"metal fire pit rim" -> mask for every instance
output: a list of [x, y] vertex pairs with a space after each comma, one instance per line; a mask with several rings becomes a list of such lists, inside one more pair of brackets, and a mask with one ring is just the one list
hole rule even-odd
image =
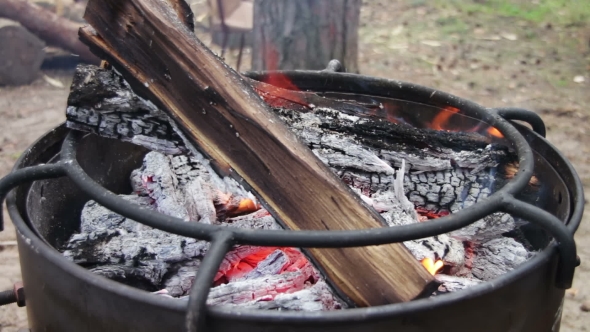
[[[359, 91], [367, 91], [360, 94], [368, 94], [375, 96], [399, 99], [441, 107], [450, 106], [458, 108], [462, 111], [468, 110], [476, 117], [494, 126], [498, 119], [494, 108], [487, 108], [473, 101], [427, 86], [401, 80], [370, 76], [331, 70], [329, 65], [326, 70], [319, 71], [309, 70], [286, 70], [264, 71], [249, 71], [242, 74], [252, 79], [264, 82], [274, 75], [287, 76], [296, 86], [298, 82], [306, 82], [306, 91], [324, 91], [323, 86], [330, 86], [329, 91], [334, 91], [334, 84], [339, 88], [338, 92], [359, 94]], [[534, 130], [537, 126], [535, 121], [531, 124]], [[536, 114], [529, 111], [530, 115], [535, 116]], [[501, 120], [506, 120], [503, 115]], [[545, 134], [540, 131], [541, 136]], [[537, 116], [538, 120], [542, 120]]]
[[[445, 306], [468, 299], [484, 295], [506, 286], [519, 279], [524, 277], [533, 269], [550, 261], [557, 248], [556, 243], [552, 243], [517, 268], [493, 280], [481, 283], [462, 290], [430, 298], [419, 299], [408, 302], [361, 308], [350, 308], [341, 310], [314, 312], [266, 311], [246, 309], [236, 309], [207, 306], [206, 310], [208, 315], [219, 318], [249, 321], [265, 320], [298, 325], [314, 324], [345, 323], [351, 321], [373, 319], [378, 320], [397, 315]], [[68, 260], [57, 250], [38, 237], [22, 218], [18, 210], [16, 200], [16, 191], [11, 191], [6, 199], [8, 212], [16, 227], [19, 245], [28, 246], [47, 259], [51, 261], [64, 272], [93, 284], [108, 292], [128, 297], [140, 301], [184, 313], [188, 306], [186, 301], [158, 296], [93, 273], [78, 265]]]
[[[461, 291], [431, 299], [422, 299], [406, 303], [395, 304], [369, 308], [360, 308], [346, 309], [345, 313], [333, 312], [314, 313], [256, 312], [247, 309], [235, 310], [211, 307], [207, 308], [208, 313], [217, 317], [226, 318], [253, 320], [261, 318], [275, 320], [293, 320], [295, 324], [300, 317], [306, 318], [301, 323], [314, 323], [345, 322], [347, 318], [352, 320], [370, 317], [377, 319], [393, 314], [402, 314], [410, 311], [429, 308], [433, 306], [443, 306], [460, 300], [485, 294], [492, 291], [526, 275], [529, 270], [550, 259], [556, 248], [556, 244], [551, 244], [518, 268], [492, 281], [483, 283]], [[21, 217], [16, 204], [16, 192], [12, 191], [7, 199], [8, 212], [16, 225], [20, 235], [19, 241], [24, 241], [25, 245], [39, 248], [44, 247], [50, 250], [38, 250], [61, 267], [65, 272], [73, 274], [80, 278], [88, 280], [104, 289], [105, 291], [118, 292], [137, 299], [176, 310], [186, 311], [186, 304], [178, 300], [154, 296], [148, 293], [94, 274], [67, 260], [56, 250], [38, 238]], [[574, 213], [569, 221], [579, 225], [580, 213]], [[22, 163], [27, 154], [26, 151], [17, 163], [15, 169]], [[539, 136], [543, 143], [548, 144], [548, 142]]]
[[[382, 316], [389, 316], [415, 310], [436, 307], [479, 295], [485, 294], [525, 276], [527, 271], [536, 267], [550, 259], [556, 248], [555, 244], [551, 244], [518, 268], [492, 281], [483, 283], [468, 289], [448, 294], [432, 299], [423, 299], [410, 302], [369, 308], [359, 308], [338, 312], [307, 313], [265, 312], [255, 312], [245, 309], [236, 310], [217, 308], [206, 308], [208, 313], [215, 316], [239, 319], [239, 318], [257, 320], [261, 318], [282, 321], [294, 319], [293, 324], [302, 317], [308, 317], [305, 323], [318, 323], [343, 322], [370, 317], [377, 319]], [[409, 83], [404, 83], [408, 89], [416, 90], [418, 95], [423, 94], [427, 91], [434, 91], [429, 97], [441, 98], [447, 95], [451, 98], [443, 105], [456, 105], [462, 108], [474, 108], [477, 112], [482, 111], [481, 117], [488, 120], [492, 125], [497, 126], [503, 134], [517, 132], [512, 125], [492, 109], [485, 109], [480, 105], [440, 91], [434, 90]], [[99, 276], [94, 275], [93, 283], [108, 291], [118, 289], [125, 294], [133, 294], [135, 298], [185, 312], [188, 306], [177, 300], [158, 297], [150, 294]], [[14, 209], [8, 209], [16, 225], [15, 215], [25, 226], [25, 230], [31, 231], [32, 237], [19, 239], [19, 243], [27, 245], [34, 245], [32, 241], [37, 242], [37, 248], [47, 245], [30, 230], [17, 212], [15, 191], [10, 193], [9, 202]], [[58, 261], [65, 264], [61, 268], [73, 273], [80, 273], [80, 277], [86, 280], [91, 273], [64, 258], [49, 245], [50, 250], [40, 250], [44, 253], [51, 252], [58, 257]], [[520, 162], [526, 169], [517, 173], [518, 182], [526, 184], [532, 174], [532, 168], [526, 166], [533, 160], [527, 156]], [[384, 81], [390, 88], [393, 82], [399, 82], [401, 91], [403, 87], [400, 81], [379, 79], [374, 79]], [[350, 75], [352, 79], [357, 80], [365, 78], [369, 80], [373, 78], [349, 74], [337, 74], [341, 75]], [[68, 174], [73, 168], [67, 164], [62, 165]], [[582, 217], [574, 212], [567, 221], [571, 222], [573, 217]], [[573, 228], [577, 228], [580, 220], [574, 220]], [[508, 203], [502, 197], [498, 203]], [[334, 75], [337, 73], [327, 73], [323, 72], [322, 75]], [[523, 137], [518, 134], [520, 142], [525, 141]], [[522, 148], [521, 144], [516, 145], [517, 150]], [[561, 158], [570, 166], [567, 159]], [[23, 234], [19, 228], [19, 236]], [[573, 171], [574, 177], [578, 175]], [[76, 267], [70, 271], [71, 266]], [[119, 286], [113, 289], [113, 285]]]

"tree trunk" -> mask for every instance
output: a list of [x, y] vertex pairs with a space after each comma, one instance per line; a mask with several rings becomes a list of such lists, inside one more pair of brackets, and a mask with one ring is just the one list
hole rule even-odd
[[254, 11], [254, 23], [252, 57], [252, 70], [282, 70], [305, 69], [317, 70], [324, 69], [331, 59], [337, 59], [341, 61], [349, 72], [358, 72], [357, 54], [358, 50], [358, 34], [361, 0], [255, 0]]

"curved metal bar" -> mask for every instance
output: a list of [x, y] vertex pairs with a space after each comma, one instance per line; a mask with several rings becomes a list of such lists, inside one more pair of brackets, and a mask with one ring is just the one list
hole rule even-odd
[[[55, 178], [67, 175], [62, 164], [58, 163], [56, 164], [47, 164], [28, 167], [17, 170], [10, 173], [0, 180], [0, 205], [4, 202], [5, 198], [12, 189], [20, 185], [25, 183], [43, 179]], [[0, 214], [0, 231], [4, 231], [4, 222], [2, 214]]]
[[547, 136], [546, 135], [546, 129], [545, 125], [543, 121], [539, 115], [529, 110], [520, 108], [506, 107], [500, 108], [494, 108], [493, 110], [497, 112], [502, 118], [509, 120], [518, 120], [523, 121], [529, 124], [536, 133], [543, 137]]
[[540, 226], [551, 234], [557, 242], [558, 246], [559, 261], [556, 278], [556, 287], [564, 289], [570, 288], [572, 284], [575, 268], [578, 264], [576, 250], [576, 245], [571, 232], [560, 220], [548, 212], [537, 207], [519, 200], [511, 196], [506, 196], [502, 206], [502, 210], [514, 216], [525, 219]]
[[[462, 228], [500, 209], [503, 196], [517, 193], [526, 186], [532, 175], [534, 163], [532, 152], [526, 141], [514, 127], [497, 115], [494, 114], [497, 128], [508, 137], [512, 137], [519, 157], [520, 169], [509, 183], [485, 200], [451, 215], [433, 221], [402, 226], [340, 231], [325, 231], [259, 230], [237, 229], [232, 230], [235, 243], [267, 246], [283, 246], [329, 248], [376, 245], [400, 242], [433, 236]], [[66, 168], [69, 177], [85, 192], [102, 205], [115, 212], [149, 226], [179, 235], [211, 241], [215, 233], [225, 229], [220, 226], [197, 223], [187, 223], [182, 220], [131, 204], [101, 186], [88, 176], [75, 159], [77, 142], [83, 135], [77, 132], [70, 132], [64, 141], [61, 152], [62, 162]]]
[[[235, 241], [244, 244], [268, 246], [285, 246], [325, 248], [330, 247], [350, 247], [368, 245], [376, 245], [403, 241], [436, 235], [463, 227], [487, 215], [496, 211], [500, 208], [501, 196], [489, 198], [484, 202], [472, 206], [454, 214], [452, 218], [444, 217], [438, 220], [445, 220], [444, 224], [440, 221], [394, 227], [344, 231], [308, 231], [232, 229]], [[132, 204], [102, 187], [86, 174], [75, 158], [75, 150], [80, 133], [71, 132], [64, 142], [61, 154], [68, 175], [80, 188], [100, 204], [117, 213], [152, 227], [179, 235], [211, 241], [215, 233], [227, 228], [212, 225], [196, 223], [187, 223], [181, 219], [166, 215]]]
[[215, 234], [208, 251], [199, 267], [198, 271], [193, 283], [188, 301], [186, 317], [185, 323], [187, 332], [206, 331], [206, 303], [212, 283], [222, 261], [227, 253], [231, 248], [233, 244], [233, 237], [231, 231], [225, 230]]

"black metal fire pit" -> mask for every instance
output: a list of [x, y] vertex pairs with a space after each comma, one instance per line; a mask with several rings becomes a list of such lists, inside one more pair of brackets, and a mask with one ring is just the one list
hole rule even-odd
[[[13, 172], [0, 181], [0, 198], [6, 197], [10, 215], [17, 229], [20, 258], [30, 326], [32, 331], [175, 331], [198, 329], [202, 331], [458, 331], [515, 331], [530, 332], [559, 331], [565, 288], [570, 288], [577, 259], [573, 235], [581, 220], [584, 202], [582, 187], [576, 172], [566, 158], [543, 138], [545, 129], [542, 121], [532, 112], [514, 109], [490, 109], [439, 91], [408, 83], [329, 71], [317, 72], [294, 71], [282, 73], [301, 89], [320, 92], [361, 94], [371, 97], [395, 98], [428, 106], [457, 108], [466, 116], [480, 120], [498, 129], [518, 154], [520, 168], [512, 180], [486, 200], [435, 221], [391, 228], [351, 231], [258, 231], [223, 228], [211, 225], [189, 223], [129, 204], [115, 194], [129, 192], [128, 174], [139, 165], [146, 150], [130, 144], [71, 131], [62, 126], [48, 133], [30, 147], [18, 161]], [[499, 210], [530, 221], [526, 235], [540, 251], [520, 267], [494, 280], [457, 292], [400, 304], [325, 312], [253, 311], [204, 306], [209, 289], [221, 259], [234, 243], [270, 246], [316, 247], [345, 247], [374, 245], [428, 237], [461, 228]], [[90, 198], [113, 211], [147, 225], [173, 233], [212, 241], [211, 248], [201, 264], [188, 302], [156, 296], [96, 275], [67, 260], [56, 250], [79, 226], [81, 208]], [[519, 195], [535, 172], [546, 186], [535, 205], [519, 200]], [[250, 77], [261, 80], [270, 73], [249, 73]], [[516, 123], [511, 120], [527, 121], [534, 130]], [[17, 299], [8, 291], [5, 302], [13, 302]]]

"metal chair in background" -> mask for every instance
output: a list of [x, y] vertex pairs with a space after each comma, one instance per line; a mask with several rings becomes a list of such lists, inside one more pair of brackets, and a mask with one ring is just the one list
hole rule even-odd
[[240, 33], [240, 39], [239, 50], [236, 68], [239, 71], [245, 41], [245, 37], [248, 32], [252, 31], [253, 27], [253, 2], [248, 0], [207, 0], [210, 11], [209, 21], [212, 34], [217, 31], [222, 33], [221, 49], [221, 57], [223, 57], [227, 48], [229, 33]]

